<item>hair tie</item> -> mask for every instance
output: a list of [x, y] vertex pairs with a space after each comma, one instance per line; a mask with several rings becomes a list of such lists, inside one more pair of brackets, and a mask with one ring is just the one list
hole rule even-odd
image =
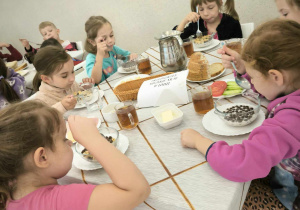
[[0, 80], [4, 79], [3, 75], [1, 75], [0, 78]]

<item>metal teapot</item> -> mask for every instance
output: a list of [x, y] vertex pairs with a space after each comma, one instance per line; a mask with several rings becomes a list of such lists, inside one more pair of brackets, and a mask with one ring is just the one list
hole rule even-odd
[[187, 61], [187, 56], [182, 46], [183, 42], [179, 35], [180, 35], [181, 32], [177, 31], [167, 31], [162, 34], [162, 36], [158, 39], [159, 41], [160, 55], [161, 61], [161, 65], [166, 72], [171, 72], [178, 71], [186, 69]]

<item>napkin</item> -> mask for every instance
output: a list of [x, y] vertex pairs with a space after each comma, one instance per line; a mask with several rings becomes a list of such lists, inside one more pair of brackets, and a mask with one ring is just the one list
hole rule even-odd
[[188, 74], [188, 70], [168, 75], [143, 82], [143, 83], [139, 90], [137, 98], [137, 107], [146, 107], [159, 106], [168, 103], [181, 104], [185, 104], [189, 102], [187, 91], [186, 83], [186, 79]]

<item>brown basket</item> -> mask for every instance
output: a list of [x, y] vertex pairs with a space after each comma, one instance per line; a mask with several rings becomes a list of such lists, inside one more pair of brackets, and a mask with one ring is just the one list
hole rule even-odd
[[173, 73], [169, 72], [167, 73], [161, 74], [143, 78], [129, 81], [122, 83], [117, 86], [113, 89], [113, 91], [118, 98], [122, 101], [131, 100], [137, 100], [137, 96], [139, 89], [144, 81], [150, 80], [156, 78], [171, 74]]

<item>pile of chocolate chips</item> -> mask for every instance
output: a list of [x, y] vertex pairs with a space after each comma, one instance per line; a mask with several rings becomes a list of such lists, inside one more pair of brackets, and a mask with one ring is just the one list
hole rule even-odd
[[113, 143], [114, 139], [113, 140], [112, 136], [107, 136], [109, 137], [105, 136], [104, 136], [107, 140], [108, 142]]
[[251, 107], [244, 105], [236, 105], [226, 109], [227, 110], [223, 113], [228, 113], [225, 117], [224, 119], [228, 121], [234, 122], [238, 122], [241, 123], [241, 122], [250, 120], [254, 114], [254, 109]]

